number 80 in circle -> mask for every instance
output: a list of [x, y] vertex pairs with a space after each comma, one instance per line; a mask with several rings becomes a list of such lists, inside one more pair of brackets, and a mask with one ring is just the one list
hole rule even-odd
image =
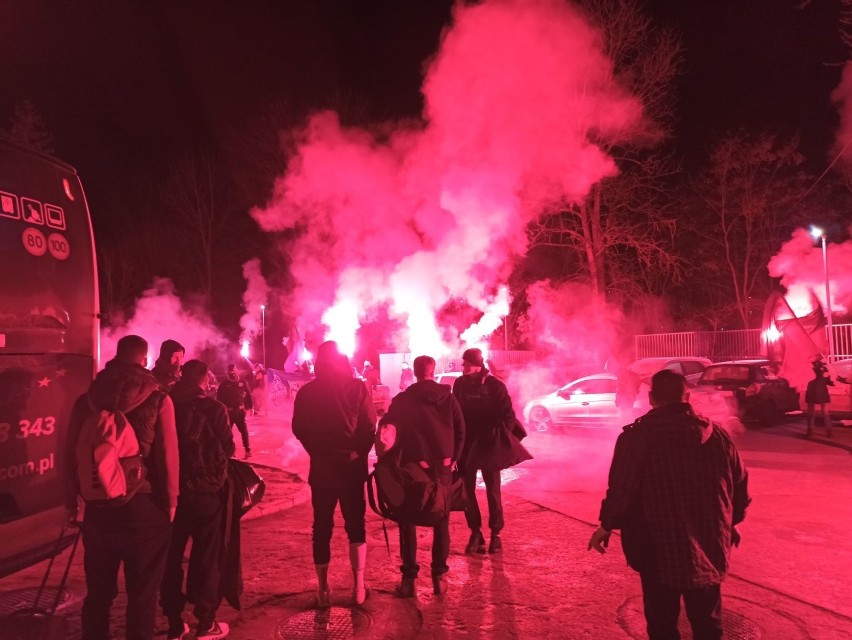
[[48, 247], [44, 234], [38, 229], [29, 226], [23, 233], [22, 239], [25, 249], [31, 254], [35, 256], [43, 256]]

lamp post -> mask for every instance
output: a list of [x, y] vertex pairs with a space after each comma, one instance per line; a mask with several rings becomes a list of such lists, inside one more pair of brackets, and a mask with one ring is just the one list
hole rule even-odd
[[826, 239], [825, 233], [820, 227], [812, 226], [810, 230], [811, 235], [816, 239], [820, 239], [822, 249], [825, 286], [826, 308], [826, 316], [828, 336], [828, 345], [827, 364], [831, 363], [834, 352], [834, 346], [832, 322], [832, 314], [830, 294], [830, 289], [827, 254]]
[[263, 366], [264, 370], [266, 367], [266, 346], [265, 323], [265, 305], [259, 305], [262, 313], [262, 346]]

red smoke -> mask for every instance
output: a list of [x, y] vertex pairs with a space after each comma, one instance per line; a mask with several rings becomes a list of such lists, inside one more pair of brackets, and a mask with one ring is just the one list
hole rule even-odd
[[525, 227], [549, 202], [582, 198], [596, 181], [617, 171], [612, 160], [590, 140], [599, 135], [615, 136], [639, 123], [642, 106], [614, 81], [611, 62], [602, 53], [601, 35], [575, 9], [558, 0], [492, 0], [473, 6], [457, 5], [451, 26], [427, 71], [423, 86], [425, 105], [422, 121], [380, 126], [370, 130], [342, 127], [334, 112], [317, 113], [307, 123], [286, 174], [277, 180], [274, 197], [266, 208], [252, 213], [262, 227], [270, 231], [298, 228], [299, 238], [287, 247], [297, 285], [292, 302], [303, 326], [310, 328], [324, 320], [332, 336], [353, 331], [373, 307], [384, 306], [409, 329], [398, 345], [399, 350], [437, 355], [445, 348], [434, 316], [450, 300], [459, 299], [484, 312], [501, 303], [499, 292], [516, 257], [527, 250]]

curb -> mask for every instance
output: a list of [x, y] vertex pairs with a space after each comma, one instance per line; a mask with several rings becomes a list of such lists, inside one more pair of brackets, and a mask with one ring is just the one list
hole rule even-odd
[[[286, 497], [270, 500], [264, 499], [241, 518], [243, 522], [249, 521], [282, 512], [290, 509], [309, 501], [311, 496], [310, 487], [306, 482], [299, 480], [301, 486], [292, 494]], [[285, 473], [293, 473], [280, 468], [262, 464], [249, 463], [253, 466], [263, 469], [268, 469]]]

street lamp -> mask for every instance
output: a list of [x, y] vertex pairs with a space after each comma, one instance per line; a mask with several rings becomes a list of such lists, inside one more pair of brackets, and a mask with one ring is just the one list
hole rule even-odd
[[262, 313], [262, 346], [263, 364], [263, 368], [266, 369], [266, 346], [265, 323], [265, 305], [259, 305]]
[[815, 226], [811, 226], [810, 231], [813, 238], [821, 240], [823, 259], [825, 286], [826, 308], [826, 316], [828, 336], [828, 346], [827, 363], [830, 364], [834, 353], [834, 346], [832, 322], [832, 315], [830, 293], [830, 288], [828, 266], [826, 240], [826, 236], [824, 230]]

